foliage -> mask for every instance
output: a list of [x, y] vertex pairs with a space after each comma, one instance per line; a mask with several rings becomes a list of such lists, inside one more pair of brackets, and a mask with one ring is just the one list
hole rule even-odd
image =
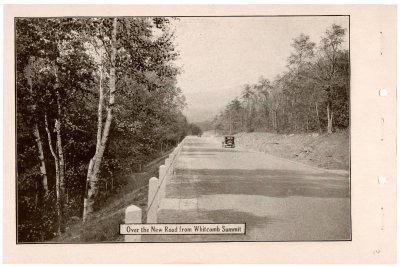
[[201, 136], [202, 134], [203, 133], [201, 128], [197, 125], [193, 123], [190, 123], [188, 126], [189, 130], [188, 128], [188, 134], [192, 135]]
[[349, 92], [350, 84], [349, 55], [348, 50], [341, 48], [344, 41], [345, 29], [333, 24], [326, 32], [318, 46], [310, 40], [309, 36], [301, 33], [292, 43], [293, 51], [287, 61], [287, 70], [276, 77], [273, 81], [260, 77], [258, 83], [244, 85], [241, 98], [235, 98], [216, 116], [212, 122], [214, 130], [220, 133], [229, 133], [261, 131], [284, 133], [321, 131], [325, 129], [329, 134], [332, 130], [347, 129], [349, 125]]
[[[17, 111], [18, 242], [34, 242], [48, 240], [59, 234], [57, 228], [61, 224], [65, 225], [70, 219], [82, 216], [88, 165], [95, 152], [99, 95], [100, 85], [106, 97], [110, 89], [110, 62], [112, 18], [17, 18], [16, 23], [16, 45], [17, 71], [16, 75]], [[116, 100], [114, 106], [114, 117], [100, 170], [96, 208], [101, 207], [102, 203], [126, 183], [126, 175], [141, 170], [143, 165], [181, 140], [187, 134], [188, 124], [181, 112], [185, 104], [185, 99], [176, 84], [176, 76], [180, 73], [173, 61], [179, 56], [173, 44], [174, 36], [167, 18], [117, 18], [116, 70]], [[53, 159], [49, 140], [52, 144], [56, 153], [64, 157], [65, 184], [61, 184], [63, 195], [57, 194], [57, 162]], [[42, 180], [43, 175], [38, 150], [39, 142], [32, 132], [37, 125], [42, 144], [49, 191], [45, 194]], [[57, 216], [58, 199], [62, 206], [61, 223]], [[102, 113], [100, 119], [104, 121], [107, 115]], [[58, 122], [60, 126], [60, 132], [54, 127]]]

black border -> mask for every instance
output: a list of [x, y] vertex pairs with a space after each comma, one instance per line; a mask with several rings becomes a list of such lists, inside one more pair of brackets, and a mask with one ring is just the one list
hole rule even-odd
[[[23, 17], [14, 17], [14, 90], [15, 100], [14, 98], [15, 108], [14, 110], [15, 114], [15, 157], [15, 198], [16, 214], [15, 212], [16, 222], [15, 229], [16, 245], [43, 244], [83, 244], [112, 244], [131, 243], [144, 244], [181, 243], [262, 243], [278, 243], [287, 242], [291, 243], [298, 242], [351, 242], [353, 237], [352, 210], [352, 187], [351, 178], [352, 174], [351, 163], [351, 113], [351, 91], [352, 86], [351, 71], [351, 15], [340, 15], [336, 14], [328, 15], [317, 15], [314, 14], [310, 15], [230, 15], [192, 16], [175, 16], [171, 15], [167, 16], [148, 16], [144, 15], [132, 16], [63, 16]], [[164, 242], [135, 242], [115, 241], [93, 242], [18, 242], [18, 189], [17, 142], [17, 96], [17, 62], [16, 39], [16, 22], [18, 19], [29, 18], [134, 18], [136, 17], [143, 17], [152, 18], [156, 17], [177, 18], [197, 18], [201, 17], [208, 18], [226, 18], [230, 17], [243, 18], [252, 18], [297, 17], [348, 17], [348, 30], [349, 52], [349, 79], [350, 83], [349, 102], [349, 156], [349, 170], [350, 216], [350, 239], [336, 240], [298, 240], [258, 241], [228, 241], [182, 241], [172, 242], [168, 241]], [[247, 226], [245, 222], [245, 235]], [[211, 236], [216, 234], [206, 234]], [[187, 234], [177, 234], [180, 235], [189, 235]], [[165, 223], [168, 224], [176, 224], [174, 223]], [[189, 224], [197, 224], [195, 223], [186, 223]], [[175, 223], [178, 224], [185, 224], [183, 223]]]

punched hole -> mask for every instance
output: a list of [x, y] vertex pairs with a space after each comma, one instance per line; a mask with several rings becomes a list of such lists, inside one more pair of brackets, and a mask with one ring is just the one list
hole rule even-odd
[[378, 183], [381, 184], [385, 184], [386, 182], [386, 177], [382, 176], [379, 176], [378, 179]]
[[388, 93], [386, 89], [380, 89], [379, 91], [379, 95], [383, 97], [386, 96], [387, 96]]

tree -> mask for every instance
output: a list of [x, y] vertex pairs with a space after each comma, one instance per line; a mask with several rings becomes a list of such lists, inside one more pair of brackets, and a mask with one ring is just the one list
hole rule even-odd
[[190, 135], [194, 135], [198, 136], [202, 135], [203, 132], [202, 132], [201, 128], [197, 125], [193, 123], [190, 123], [188, 126], [189, 130], [188, 131]]
[[[287, 69], [271, 81], [261, 77], [257, 83], [243, 85], [242, 98], [236, 106], [242, 105], [242, 126], [241, 131], [251, 131], [255, 130], [270, 131], [281, 133], [297, 132], [301, 133], [314, 131], [323, 132], [321, 125], [327, 125], [326, 132], [331, 134], [334, 128], [347, 129], [349, 120], [349, 62], [348, 51], [340, 47], [344, 41], [345, 30], [334, 23], [326, 32], [317, 48], [308, 35], [301, 33], [292, 43], [293, 50], [287, 60]], [[238, 114], [232, 110], [232, 102], [230, 102], [219, 115], [215, 117], [213, 122], [215, 129], [224, 132], [228, 132], [230, 127], [237, 133], [238, 127], [234, 126], [233, 114]]]
[[[309, 108], [314, 101], [307, 96], [312, 95], [313, 87], [310, 83], [311, 78], [310, 71], [314, 58], [314, 51], [315, 43], [311, 42], [309, 36], [300, 33], [300, 36], [294, 39], [292, 45], [294, 50], [288, 60], [288, 64], [289, 72], [284, 77], [286, 78], [285, 83], [285, 88], [284, 92], [287, 97], [288, 112], [288, 123], [291, 127], [293, 131], [297, 131], [309, 128]], [[299, 116], [299, 114], [308, 114], [305, 116]]]
[[[164, 133], [170, 131], [174, 135], [164, 149], [169, 148], [185, 136], [188, 128], [186, 119], [181, 112], [185, 101], [181, 91], [176, 85], [176, 76], [180, 70], [172, 63], [178, 55], [174, 48], [173, 33], [168, 26], [170, 20], [161, 18], [22, 18], [16, 22], [17, 88], [18, 235], [18, 241], [44, 241], [62, 233], [69, 219], [83, 214], [86, 183], [88, 176], [92, 178], [90, 212], [99, 207], [104, 199], [112, 193], [115, 188], [123, 184], [124, 180], [119, 173], [133, 165], [141, 165], [158, 157], [160, 143], [166, 141]], [[93, 166], [87, 168], [91, 160]]]
[[[177, 55], [174, 50], [172, 41], [173, 37], [167, 25], [169, 21], [165, 19], [156, 18], [152, 20], [145, 18], [125, 18], [119, 19], [113, 18], [111, 27], [109, 19], [104, 19], [101, 24], [103, 28], [102, 32], [109, 33], [109, 36], [99, 35], [104, 49], [109, 56], [109, 64], [110, 74], [107, 112], [104, 128], [102, 124], [102, 90], [100, 86], [99, 97], [97, 138], [96, 151], [89, 164], [87, 179], [86, 193], [83, 220], [92, 212], [98, 190], [97, 186], [101, 164], [109, 135], [115, 107], [119, 107], [119, 103], [114, 102], [118, 98], [117, 93], [124, 97], [129, 96], [134, 96], [138, 87], [143, 89], [140, 90], [142, 103], [147, 101], [157, 90], [162, 103], [169, 108], [173, 105], [180, 105], [175, 103], [180, 93], [176, 86], [176, 80], [177, 70], [168, 63], [175, 59]], [[151, 122], [147, 121], [143, 123], [132, 122], [136, 127], [140, 127], [144, 130], [148, 128]], [[134, 107], [130, 106], [133, 110], [137, 110], [138, 113], [133, 114], [134, 118], [143, 114], [145, 110], [152, 111], [148, 108], [138, 110]], [[154, 145], [143, 137], [141, 145], [148, 143], [149, 147]], [[180, 137], [174, 140], [178, 142]], [[173, 107], [177, 109], [182, 107]], [[163, 91], [168, 92], [166, 95]]]
[[116, 85], [116, 76], [115, 72], [116, 66], [116, 47], [117, 43], [116, 39], [117, 33], [117, 18], [113, 18], [112, 27], [111, 41], [110, 64], [109, 100], [106, 110], [106, 121], [103, 130], [102, 122], [103, 94], [101, 85], [99, 88], [99, 101], [98, 116], [97, 141], [95, 154], [89, 163], [86, 189], [87, 193], [84, 200], [84, 208], [83, 221], [85, 221], [87, 215], [93, 212], [93, 207], [98, 188], [97, 185], [99, 172], [108, 138], [113, 117], [113, 112], [115, 99]]
[[[35, 140], [37, 144], [38, 150], [38, 156], [40, 160], [40, 171], [42, 178], [42, 185], [45, 196], [48, 194], [48, 182], [44, 153], [42, 138], [39, 129], [37, 118], [37, 106], [36, 101], [34, 101], [30, 106], [31, 111], [34, 116], [33, 135], [35, 136]], [[32, 99], [36, 96], [33, 88], [32, 73], [32, 65], [34, 60], [33, 56], [28, 59], [28, 63], [24, 69], [25, 78], [28, 84], [30, 93]]]
[[334, 96], [339, 88], [336, 82], [339, 78], [339, 66], [338, 62], [341, 52], [340, 48], [344, 40], [345, 29], [338, 25], [334, 24], [328, 29], [327, 29], [324, 37], [322, 37], [321, 42], [319, 49], [320, 53], [320, 57], [317, 63], [318, 68], [318, 72], [317, 76], [323, 83], [323, 87], [326, 93], [326, 105], [327, 127], [327, 132], [332, 134], [333, 128], [333, 119], [335, 111], [333, 110], [333, 106]]
[[[82, 90], [86, 83], [90, 81], [90, 62], [84, 52], [84, 48], [79, 39], [79, 34], [82, 23], [75, 19], [66, 19], [56, 18], [54, 19], [20, 19], [17, 23], [17, 45], [18, 69], [25, 68], [25, 78], [31, 89], [33, 111], [35, 120], [34, 131], [38, 145], [38, 149], [41, 160], [42, 186], [45, 192], [48, 192], [48, 169], [45, 165], [46, 157], [43, 146], [40, 127], [46, 130], [48, 148], [54, 161], [55, 177], [56, 206], [58, 221], [58, 234], [63, 231], [65, 200], [65, 164], [65, 154], [63, 140], [65, 135], [61, 132], [66, 128], [65, 123], [69, 121], [68, 116], [68, 102], [75, 93]], [[85, 82], [76, 84], [76, 80]]]

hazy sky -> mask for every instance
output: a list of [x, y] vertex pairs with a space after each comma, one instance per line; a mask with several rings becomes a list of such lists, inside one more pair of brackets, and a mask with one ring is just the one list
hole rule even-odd
[[[292, 40], [302, 33], [309, 35], [312, 41], [318, 44], [326, 29], [335, 22], [348, 30], [348, 17], [238, 17], [234, 18], [230, 17], [208, 18], [182, 18], [174, 23], [176, 34], [176, 45], [181, 54], [177, 64], [183, 68], [183, 72], [178, 78], [178, 83], [186, 97], [188, 106], [185, 111], [186, 116], [192, 122], [210, 119], [232, 99], [240, 94], [241, 88], [244, 84], [257, 82], [260, 76], [271, 79], [285, 70], [287, 58], [293, 50], [291, 46]], [[345, 48], [348, 44], [346, 37]]]

